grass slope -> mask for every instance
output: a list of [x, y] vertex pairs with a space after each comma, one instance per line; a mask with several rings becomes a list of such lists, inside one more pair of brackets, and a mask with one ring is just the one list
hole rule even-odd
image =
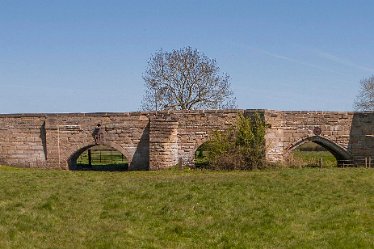
[[292, 152], [293, 158], [295, 162], [296, 165], [305, 166], [315, 166], [313, 167], [319, 166], [319, 161], [322, 160], [322, 167], [336, 167], [337, 165], [337, 161], [336, 159], [330, 152], [326, 151], [302, 151], [296, 150]]
[[202, 248], [374, 248], [373, 198], [374, 194], [374, 171], [370, 169], [296, 169], [242, 172], [180, 171], [134, 172], [76, 172], [45, 170], [16, 169], [0, 166], [0, 248]]

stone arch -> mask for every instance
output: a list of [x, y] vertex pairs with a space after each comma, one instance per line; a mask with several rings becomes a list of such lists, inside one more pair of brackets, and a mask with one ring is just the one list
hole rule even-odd
[[183, 160], [182, 161], [183, 164], [192, 166], [194, 165], [195, 153], [198, 148], [204, 143], [208, 141], [211, 133], [207, 130], [199, 129], [199, 130], [191, 132], [182, 132], [185, 134], [179, 134], [178, 137], [178, 157]]
[[339, 161], [347, 161], [352, 160], [352, 156], [351, 155], [346, 149], [334, 142], [326, 138], [319, 136], [311, 136], [313, 137], [308, 137], [300, 140], [290, 146], [286, 149], [286, 152], [285, 157], [287, 158], [293, 150], [300, 146], [301, 145], [309, 141], [313, 142], [323, 147], [329, 151], [337, 160], [339, 165]]
[[[92, 147], [96, 145], [96, 144], [91, 143], [89, 144], [82, 144], [79, 149], [71, 152], [68, 157], [67, 162], [68, 167], [71, 171], [71, 169], [75, 169], [76, 165], [75, 165], [78, 158], [83, 152]], [[110, 147], [118, 151], [124, 155], [129, 161], [129, 170], [131, 167], [130, 168], [132, 157], [122, 146], [121, 146], [111, 142], [107, 142], [99, 145]]]
[[208, 135], [206, 138], [205, 136], [205, 138], [198, 141], [198, 142], [194, 144], [194, 147], [192, 152], [192, 156], [194, 156], [196, 152], [201, 146], [209, 141]]
[[187, 152], [183, 158], [184, 159], [184, 163], [187, 163], [189, 166], [190, 164], [192, 165], [194, 164], [195, 156], [196, 151], [205, 143], [209, 141], [209, 136], [207, 135], [199, 139], [195, 139], [195, 143], [194, 143], [192, 148], [190, 148], [188, 152]]
[[205, 139], [198, 142], [200, 143], [195, 144], [195, 146], [192, 152], [191, 158], [191, 162], [193, 162], [193, 164], [196, 168], [197, 167], [199, 163], [195, 160], [197, 160], [199, 155], [197, 155], [198, 150], [203, 146], [208, 143], [209, 139], [207, 138]]

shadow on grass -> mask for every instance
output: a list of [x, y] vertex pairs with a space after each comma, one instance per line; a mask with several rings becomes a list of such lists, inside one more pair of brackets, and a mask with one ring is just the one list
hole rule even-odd
[[82, 171], [127, 171], [128, 169], [128, 165], [127, 163], [125, 164], [113, 164], [97, 165], [93, 165], [91, 166], [87, 164], [77, 164], [75, 170]]

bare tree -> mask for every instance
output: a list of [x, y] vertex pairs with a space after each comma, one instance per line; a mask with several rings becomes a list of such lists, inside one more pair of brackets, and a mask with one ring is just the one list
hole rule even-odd
[[216, 65], [216, 60], [209, 58], [197, 50], [190, 47], [180, 49], [170, 52], [158, 51], [149, 60], [147, 69], [143, 75], [146, 87], [146, 92], [143, 101], [142, 108], [145, 110], [181, 110], [204, 109], [212, 109], [235, 108], [235, 98], [233, 98], [233, 93], [230, 89], [229, 77], [226, 73], [219, 74], [220, 68]]
[[359, 111], [374, 111], [374, 74], [370, 77], [362, 80], [360, 82], [361, 87], [359, 95], [356, 97], [355, 104], [355, 109]]

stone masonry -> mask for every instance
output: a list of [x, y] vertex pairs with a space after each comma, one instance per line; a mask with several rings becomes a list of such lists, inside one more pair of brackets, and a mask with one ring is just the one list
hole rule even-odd
[[[0, 115], [0, 164], [24, 167], [54, 168], [61, 169], [74, 169], [77, 159], [82, 152], [98, 143], [111, 147], [119, 151], [129, 160], [129, 170], [155, 170], [176, 165], [180, 160], [185, 164], [193, 164], [195, 152], [202, 144], [208, 140], [211, 133], [216, 130], [224, 130], [235, 125], [238, 113], [249, 115], [258, 112], [263, 116], [267, 126], [265, 138], [266, 142], [266, 159], [270, 162], [281, 162], [287, 159], [290, 152], [298, 146], [307, 141], [313, 141], [323, 146], [333, 153], [338, 160], [351, 160], [358, 161], [365, 157], [374, 157], [374, 112], [314, 112], [255, 110], [221, 110], [219, 111], [187, 111], [165, 112], [101, 113], [55, 114], [8, 114]], [[95, 141], [94, 132], [97, 127], [101, 127], [102, 136], [99, 141]]]

